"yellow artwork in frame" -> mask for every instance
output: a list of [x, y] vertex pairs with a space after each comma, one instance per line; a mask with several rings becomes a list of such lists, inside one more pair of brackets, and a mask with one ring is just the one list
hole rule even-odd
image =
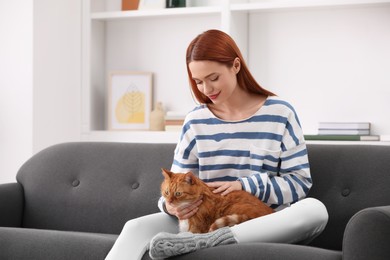
[[109, 130], [149, 130], [150, 115], [152, 104], [152, 72], [111, 72], [109, 78]]

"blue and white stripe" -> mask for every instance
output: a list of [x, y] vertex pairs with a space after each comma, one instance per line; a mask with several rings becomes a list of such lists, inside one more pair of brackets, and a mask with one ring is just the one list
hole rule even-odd
[[306, 147], [298, 118], [292, 106], [287, 102], [277, 97], [268, 97], [266, 101], [256, 114], [246, 120], [236, 121], [229, 121], [221, 120], [214, 116], [206, 105], [200, 105], [188, 114], [184, 123], [181, 136], [175, 151], [174, 161], [172, 167], [172, 172], [183, 172], [192, 171], [206, 182], [215, 181], [227, 181], [240, 180], [244, 189], [275, 208], [288, 205], [306, 196], [312, 184]]

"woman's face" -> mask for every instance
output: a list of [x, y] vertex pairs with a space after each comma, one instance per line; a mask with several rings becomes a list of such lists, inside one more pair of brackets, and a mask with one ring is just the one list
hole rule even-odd
[[209, 61], [193, 61], [189, 63], [189, 68], [191, 72], [193, 79], [197, 85], [198, 90], [205, 95], [215, 104], [220, 104], [230, 99], [234, 91], [238, 87], [237, 82], [237, 78], [236, 76], [240, 68], [240, 63], [237, 57], [232, 67], [228, 67], [225, 65], [217, 62]]

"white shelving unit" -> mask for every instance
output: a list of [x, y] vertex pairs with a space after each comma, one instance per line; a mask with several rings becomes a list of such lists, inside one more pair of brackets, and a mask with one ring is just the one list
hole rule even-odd
[[388, 4], [390, 1], [382, 0], [326, 0], [265, 0], [261, 1], [250, 1], [250, 3], [238, 3], [229, 5], [232, 12], [239, 11], [253, 12], [264, 11], [277, 11], [281, 9], [304, 8], [306, 9], [309, 8], [339, 7], [357, 6], [360, 5], [364, 6], [367, 5], [377, 5]]
[[[82, 140], [91, 141], [157, 142], [176, 142], [180, 133], [170, 132], [130, 131], [107, 131], [107, 76], [109, 72], [121, 70], [136, 71], [150, 71], [154, 73], [153, 84], [153, 102], [162, 101], [166, 109], [188, 111], [195, 105], [190, 93], [187, 81], [185, 67], [185, 50], [190, 40], [203, 31], [212, 28], [222, 29], [234, 37], [246, 58], [249, 51], [249, 27], [253, 27], [249, 20], [249, 14], [260, 12], [278, 12], [287, 10], [332, 8], [362, 6], [389, 6], [390, 0], [278, 0], [248, 1], [220, 1], [220, 5], [153, 10], [120, 11], [120, 1], [100, 0], [83, 0], [82, 70]], [[113, 8], [113, 2], [118, 4]]]
[[142, 18], [152, 18], [168, 16], [173, 17], [177, 17], [189, 15], [192, 16], [196, 15], [215, 14], [221, 14], [221, 7], [190, 7], [188, 8], [172, 8], [157, 10], [147, 10], [125, 11], [99, 12], [91, 13], [90, 18], [93, 20], [104, 20], [104, 21], [121, 19]]

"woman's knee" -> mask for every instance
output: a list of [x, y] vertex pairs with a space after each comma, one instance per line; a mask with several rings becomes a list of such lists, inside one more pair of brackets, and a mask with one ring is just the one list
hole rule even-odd
[[317, 220], [318, 223], [321, 224], [327, 223], [329, 216], [326, 207], [320, 200], [313, 198], [307, 198], [302, 201], [305, 201], [308, 205], [308, 210], [307, 212], [311, 214], [313, 219]]
[[148, 215], [130, 220], [126, 222], [123, 228], [123, 232], [129, 233], [127, 232], [141, 233], [146, 231], [155, 230], [159, 232], [163, 231], [170, 232], [174, 232], [178, 230], [177, 224], [177, 220], [176, 220], [169, 216], [164, 213], [158, 213], [156, 214]]
[[302, 205], [297, 205], [296, 212], [299, 212], [299, 217], [296, 218], [298, 221], [297, 225], [306, 229], [311, 232], [318, 233], [322, 232], [327, 224], [329, 217], [326, 207], [322, 202], [317, 199], [313, 198], [307, 198], [297, 202]]
[[136, 231], [143, 227], [142, 223], [140, 222], [143, 222], [138, 219], [134, 219], [127, 221], [124, 226], [123, 231], [127, 232], [132, 231]]

